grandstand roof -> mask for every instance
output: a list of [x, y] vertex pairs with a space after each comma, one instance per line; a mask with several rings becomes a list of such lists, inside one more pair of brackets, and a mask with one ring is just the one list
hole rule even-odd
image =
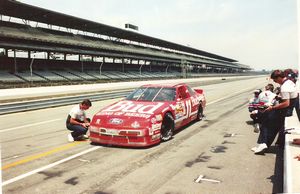
[[23, 19], [59, 26], [100, 34], [118, 38], [123, 39], [129, 40], [162, 47], [181, 51], [215, 59], [221, 60], [229, 62], [237, 62], [236, 60], [228, 58], [218, 55], [200, 50], [191, 47], [185, 46], [149, 36], [145, 35], [135, 32], [125, 30], [107, 25], [76, 17], [45, 9], [15, 1], [16, 0], [0, 0], [0, 14]]

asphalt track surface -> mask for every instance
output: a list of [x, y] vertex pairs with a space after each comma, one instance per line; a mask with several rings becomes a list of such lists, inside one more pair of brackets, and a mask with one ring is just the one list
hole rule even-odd
[[[140, 149], [94, 145], [87, 141], [68, 143], [67, 138], [68, 130], [65, 129], [65, 119], [70, 109], [73, 105], [5, 115], [0, 116], [1, 125], [0, 130], [2, 173], [2, 193], [132, 193], [277, 193], [282, 192], [282, 156], [279, 150], [274, 146], [264, 155], [255, 155], [249, 150], [255, 145], [258, 134], [254, 133], [247, 108], [248, 101], [254, 89], [263, 87], [267, 82], [265, 77], [208, 85], [200, 87], [205, 90], [208, 103], [205, 113], [206, 117], [203, 121], [193, 123], [183, 128], [175, 134], [172, 140], [152, 147]], [[104, 106], [117, 100], [96, 101], [88, 112], [90, 117]], [[207, 181], [195, 182], [199, 175], [203, 175], [208, 179], [221, 181], [217, 183]], [[197, 88], [197, 83], [192, 86]]]

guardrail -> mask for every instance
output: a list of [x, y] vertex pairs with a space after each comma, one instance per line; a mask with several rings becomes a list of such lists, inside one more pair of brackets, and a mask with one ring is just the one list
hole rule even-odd
[[0, 107], [0, 115], [19, 112], [35, 110], [45, 108], [54, 107], [73, 104], [81, 102], [84, 99], [89, 99], [92, 101], [98, 101], [116, 98], [124, 97], [128, 95], [132, 90], [128, 90], [126, 91], [117, 92], [103, 93], [99, 94], [99, 93], [95, 94], [81, 95], [70, 97], [57, 98], [45, 99], [30, 101], [11, 103], [1, 104]]

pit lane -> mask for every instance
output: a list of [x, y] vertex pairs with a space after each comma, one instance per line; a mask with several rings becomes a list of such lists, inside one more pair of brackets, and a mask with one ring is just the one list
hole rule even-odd
[[[243, 191], [269, 193], [277, 189], [267, 178], [274, 175], [276, 159], [272, 153], [263, 157], [255, 156], [249, 150], [255, 144], [256, 136], [252, 131], [252, 127], [245, 122], [249, 120], [246, 104], [253, 88], [262, 87], [265, 83], [265, 78], [259, 78], [248, 80], [242, 80], [228, 83], [217, 84], [200, 87], [205, 89], [208, 105], [206, 112], [207, 120], [189, 125], [175, 135], [171, 141], [145, 149], [133, 149], [101, 146], [92, 152], [77, 157], [19, 180], [3, 186], [4, 193], [87, 193], [103, 192], [108, 193], [128, 192], [133, 193], [164, 193], [169, 192], [174, 193], [217, 192], [224, 193]], [[66, 138], [67, 131], [64, 127], [65, 117], [72, 106], [63, 106], [54, 108], [0, 116], [0, 120], [7, 125], [1, 127], [2, 165], [7, 165], [43, 153], [52, 153], [50, 151], [68, 144]], [[6, 181], [69, 157], [95, 147], [86, 140], [68, 148], [3, 170], [3, 181]], [[218, 185], [207, 183], [196, 184], [193, 181], [200, 173], [223, 181]], [[95, 102], [88, 114], [93, 115], [98, 109], [114, 100]], [[241, 178], [251, 185], [241, 187], [236, 185]], [[230, 139], [223, 136], [228, 133], [233, 133], [242, 135]], [[30, 125], [30, 123], [41, 123], [36, 125]]]

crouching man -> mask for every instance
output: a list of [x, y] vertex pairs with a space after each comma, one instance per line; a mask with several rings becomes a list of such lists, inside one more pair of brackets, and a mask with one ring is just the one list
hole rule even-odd
[[90, 119], [86, 117], [85, 109], [86, 110], [88, 110], [92, 105], [91, 101], [87, 99], [85, 100], [83, 100], [80, 104], [73, 107], [68, 115], [66, 122], [66, 126], [68, 130], [72, 131], [68, 136], [68, 140], [69, 142], [73, 142], [74, 140], [78, 140], [87, 139], [88, 137], [86, 134], [88, 130], [88, 128], [90, 124]]

